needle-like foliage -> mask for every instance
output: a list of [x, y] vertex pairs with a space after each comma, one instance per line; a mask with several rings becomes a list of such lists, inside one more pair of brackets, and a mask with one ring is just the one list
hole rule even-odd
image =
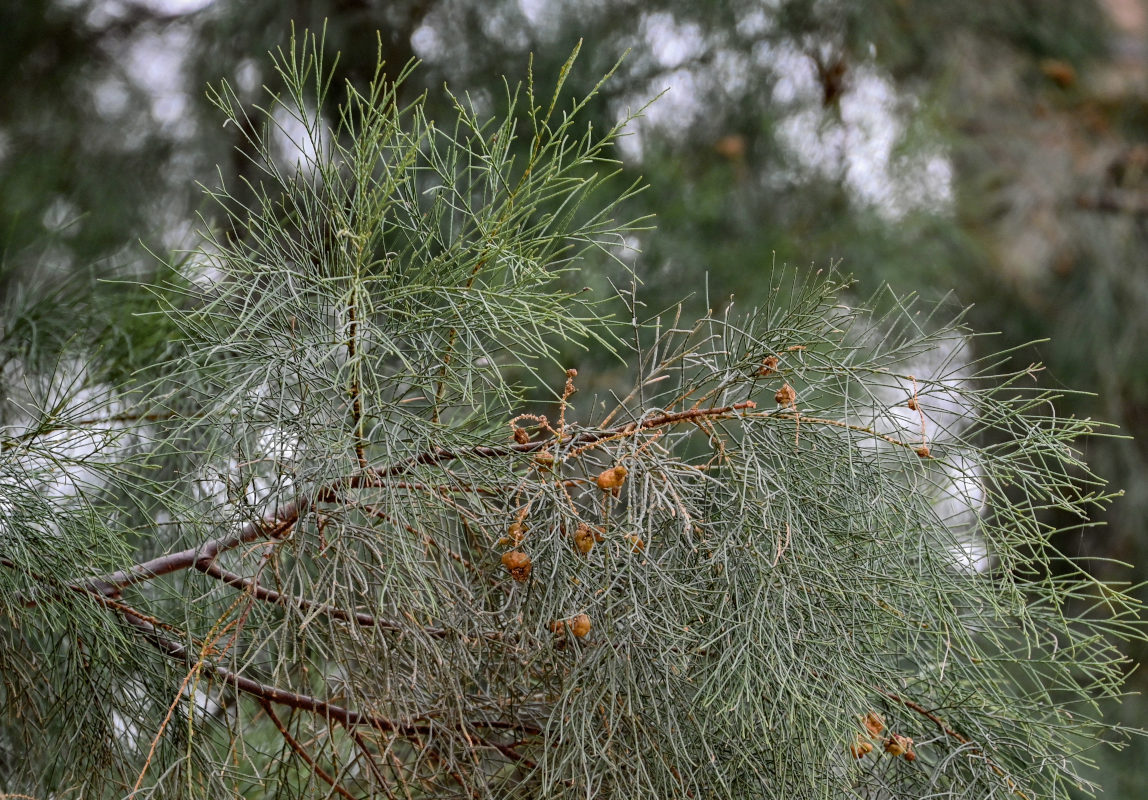
[[[1097, 701], [1118, 695], [1126, 667], [1115, 644], [1141, 634], [1135, 604], [1058, 554], [1056, 537], [1112, 497], [1080, 459], [1081, 439], [1097, 433], [1091, 421], [1057, 418], [1030, 371], [998, 375], [996, 359], [975, 359], [969, 333], [884, 296], [858, 309], [834, 277], [760, 267], [771, 302], [740, 316], [730, 307], [688, 324], [671, 311], [645, 319], [635, 294], [595, 299], [574, 270], [615, 257], [636, 223], [615, 223], [615, 211], [637, 187], [612, 187], [611, 132], [586, 129], [561, 89], [509, 88], [497, 113], [461, 96], [449, 122], [430, 121], [420, 100], [403, 107], [382, 72], [365, 92], [348, 86], [334, 111], [320, 42], [305, 36], [274, 58], [288, 91], [250, 118], [226, 84], [212, 97], [257, 155], [243, 185], [211, 191], [225, 221], [185, 265], [186, 283], [156, 288], [157, 312], [180, 333], [178, 354], [140, 386], [94, 386], [82, 361], [61, 361], [7, 406], [0, 464], [0, 790], [55, 797], [770, 798], [1060, 797], [1089, 782], [1088, 749], [1124, 735], [1099, 717]], [[625, 327], [609, 320], [605, 308], [627, 308]], [[583, 347], [580, 371], [559, 358]]]

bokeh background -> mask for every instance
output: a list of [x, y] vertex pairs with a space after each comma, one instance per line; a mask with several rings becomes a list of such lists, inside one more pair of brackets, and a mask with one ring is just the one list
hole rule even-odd
[[[1126, 496], [1059, 544], [1105, 578], [1142, 581], [1148, 573], [1148, 1], [1136, 0], [295, 0], [2, 0], [0, 21], [0, 335], [8, 381], [82, 342], [93, 343], [110, 374], [126, 376], [161, 359], [171, 343], [152, 317], [137, 315], [154, 301], [138, 284], [160, 275], [198, 243], [197, 231], [216, 223], [199, 189], [249, 174], [241, 131], [226, 127], [205, 98], [205, 85], [227, 79], [252, 106], [266, 101], [270, 50], [286, 44], [292, 28], [326, 29], [327, 50], [340, 52], [335, 81], [370, 79], [379, 42], [392, 75], [413, 59], [423, 62], [403, 90], [408, 99], [428, 91], [431, 108], [447, 109], [443, 83], [492, 115], [506, 102], [506, 84], [524, 78], [531, 53], [538, 83], [548, 87], [580, 39], [584, 46], [569, 82], [573, 93], [587, 92], [625, 53], [629, 54], [590, 107], [596, 127], [608, 128], [660, 95], [628, 128], [618, 150], [624, 179], [642, 177], [652, 188], [628, 203], [627, 215], [655, 214], [657, 229], [635, 235], [631, 259], [648, 309], [670, 304], [689, 291], [687, 315], [734, 295], [746, 307], [763, 297], [772, 263], [835, 267], [856, 277], [858, 298], [886, 283], [953, 311], [971, 303], [970, 326], [1000, 334], [972, 341], [979, 354], [1037, 342], [1011, 356], [1016, 367], [1042, 360], [1049, 384], [1086, 393], [1066, 393], [1057, 411], [1111, 421], [1123, 435], [1091, 441], [1086, 458]], [[1142, 798], [1148, 790], [1148, 742], [1137, 740], [1131, 752], [1097, 752], [1109, 798]], [[1133, 727], [1148, 726], [1148, 701], [1134, 695], [1111, 713]], [[1148, 673], [1136, 673], [1128, 688], [1143, 692]]]

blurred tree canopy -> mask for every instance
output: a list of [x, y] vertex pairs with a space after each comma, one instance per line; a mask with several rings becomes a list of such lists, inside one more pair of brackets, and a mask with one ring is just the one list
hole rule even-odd
[[[102, 344], [106, 369], [120, 375], [147, 367], [166, 350], [169, 331], [133, 314], [145, 301], [131, 280], [165, 270], [166, 253], [195, 243], [201, 207], [199, 186], [250, 175], [249, 131], [220, 125], [201, 88], [226, 78], [253, 109], [275, 85], [262, 55], [285, 40], [292, 24], [326, 29], [327, 48], [340, 53], [335, 79], [363, 85], [373, 72], [378, 30], [393, 77], [414, 57], [424, 65], [403, 87], [406, 101], [444, 82], [491, 112], [504, 91], [501, 75], [522, 75], [532, 53], [535, 74], [554, 75], [579, 40], [586, 44], [568, 84], [582, 95], [627, 52], [614, 78], [585, 111], [602, 131], [665, 90], [623, 141], [624, 170], [654, 188], [627, 201], [626, 215], [656, 214], [657, 236], [634, 235], [648, 307], [673, 300], [683, 286], [695, 288], [693, 312], [735, 296], [743, 308], [762, 300], [772, 263], [842, 264], [866, 293], [883, 282], [971, 308], [973, 327], [1001, 332], [991, 350], [1047, 338], [1036, 350], [1058, 384], [1097, 393], [1062, 397], [1056, 412], [1109, 420], [1135, 438], [1092, 440], [1087, 461], [1128, 491], [1105, 515], [1106, 528], [1089, 528], [1059, 545], [1111, 574], [1103, 558], [1148, 564], [1148, 449], [1147, 315], [1148, 147], [1145, 9], [1134, 0], [1009, 0], [973, 4], [951, 0], [776, 0], [772, 2], [461, 0], [263, 2], [127, 0], [34, 0], [0, 6], [0, 61], [8, 78], [0, 87], [0, 288], [10, 313], [3, 314], [0, 382], [9, 398], [36, 364], [51, 364], [70, 348]], [[64, 294], [81, 301], [67, 317], [54, 313]], [[572, 280], [606, 281], [606, 271]], [[431, 117], [442, 94], [427, 95]]]

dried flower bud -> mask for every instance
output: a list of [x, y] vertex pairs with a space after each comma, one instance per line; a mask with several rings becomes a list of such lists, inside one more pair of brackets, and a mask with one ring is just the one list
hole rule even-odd
[[549, 624], [549, 628], [550, 632], [556, 635], [560, 634], [564, 631], [565, 623], [559, 620], [552, 620]]
[[511, 524], [508, 528], [507, 533], [507, 537], [513, 546], [517, 546], [524, 538], [526, 530], [525, 524], [520, 520]]
[[852, 756], [856, 759], [862, 758], [873, 750], [873, 745], [859, 734], [854, 742], [850, 744], [849, 749]]
[[525, 582], [529, 577], [532, 566], [532, 561], [525, 553], [518, 551], [510, 551], [502, 555], [501, 559], [502, 563], [516, 582]]
[[521, 444], [527, 444], [530, 440], [530, 434], [525, 429], [521, 428], [515, 427], [513, 433], [513, 437], [516, 443]]
[[906, 761], [911, 762], [915, 761], [917, 757], [916, 753], [913, 749], [909, 749], [904, 753], [904, 757]]
[[580, 523], [573, 537], [576, 548], [584, 555], [589, 553], [595, 545], [595, 536], [590, 527], [585, 523]]
[[894, 757], [903, 755], [911, 749], [913, 742], [911, 738], [894, 733], [884, 741], [884, 750]]
[[566, 376], [569, 378], [575, 378], [578, 374], [578, 370], [574, 368], [570, 368], [566, 370]]
[[874, 711], [869, 711], [863, 718], [863, 724], [871, 736], [876, 737], [880, 735], [885, 730], [885, 724], [881, 715]]
[[620, 488], [624, 482], [628, 472], [626, 467], [619, 465], [605, 470], [598, 475], [596, 479], [597, 486], [604, 491], [609, 491], [617, 497]]
[[761, 377], [769, 376], [775, 372], [779, 362], [779, 359], [775, 356], [770, 355], [763, 359], [761, 367], [757, 370], [757, 375]]
[[915, 396], [909, 399], [907, 403], [908, 408], [912, 410], [919, 410], [920, 406], [918, 401]]
[[780, 405], [785, 406], [789, 406], [794, 404], [796, 400], [796, 391], [786, 382], [775, 394], [775, 401]]
[[553, 454], [548, 452], [542, 452], [535, 455], [534, 461], [543, 472], [548, 471], [553, 466], [555, 458]]
[[571, 632], [578, 638], [583, 638], [589, 634], [592, 626], [590, 617], [585, 614], [579, 614], [569, 623]]
[[645, 543], [643, 539], [635, 534], [626, 534], [624, 538], [631, 542], [631, 551], [634, 553], [638, 553], [645, 549]]
[[919, 457], [924, 458], [932, 458], [930, 450], [928, 446], [923, 443], [920, 447], [916, 448], [915, 452]]

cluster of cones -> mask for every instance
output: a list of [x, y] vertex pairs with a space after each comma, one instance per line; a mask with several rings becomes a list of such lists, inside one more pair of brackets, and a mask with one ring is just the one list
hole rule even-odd
[[868, 735], [859, 733], [849, 747], [850, 754], [857, 759], [861, 759], [874, 750], [873, 740], [881, 743], [885, 752], [894, 757], [904, 757], [907, 762], [915, 761], [917, 756], [913, 748], [913, 739], [890, 731], [885, 735], [886, 728], [883, 718], [874, 711], [870, 711], [861, 719]]

